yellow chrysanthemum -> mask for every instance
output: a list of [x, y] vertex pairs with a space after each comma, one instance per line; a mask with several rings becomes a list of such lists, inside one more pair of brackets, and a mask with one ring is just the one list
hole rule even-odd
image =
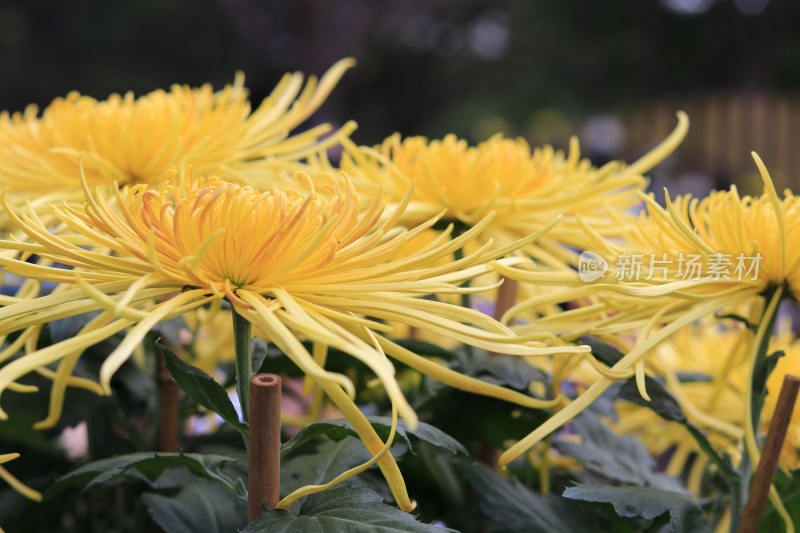
[[36, 501], [41, 501], [43, 497], [41, 493], [29, 487], [20, 481], [1, 465], [8, 462], [16, 459], [20, 457], [20, 453], [8, 453], [6, 454], [0, 454], [0, 478], [11, 486], [15, 491], [29, 499]]
[[[649, 400], [645, 386], [645, 355], [654, 347], [682, 328], [720, 309], [734, 309], [744, 306], [750, 309], [748, 320], [759, 327], [750, 346], [747, 382], [751, 382], [758, 361], [770, 336], [779, 304], [785, 296], [796, 298], [800, 259], [797, 241], [800, 237], [800, 211], [796, 197], [789, 192], [780, 200], [761, 160], [753, 153], [765, 184], [765, 193], [759, 197], [740, 197], [736, 189], [712, 193], [702, 201], [685, 195], [673, 202], [667, 195], [665, 209], [658, 205], [651, 196], [645, 197], [648, 208], [634, 224], [626, 222], [624, 240], [615, 244], [594, 233], [593, 259], [606, 259], [610, 269], [594, 283], [582, 281], [580, 272], [550, 273], [497, 265], [498, 271], [518, 281], [566, 286], [566, 290], [522, 302], [508, 312], [504, 320], [524, 311], [557, 301], [581, 301], [585, 304], [565, 313], [544, 319], [521, 331], [533, 332], [540, 328], [548, 328], [575, 336], [585, 333], [601, 335], [635, 334], [636, 342], [612, 368], [602, 370], [604, 375], [574, 401], [511, 448], [501, 458], [501, 463], [509, 462], [582, 411], [603, 393], [616, 380], [635, 377], [642, 396]], [[760, 459], [752, 413], [752, 387], [744, 388], [744, 437], [747, 453], [755, 465]], [[783, 518], [788, 517], [774, 491], [770, 497]], [[698, 264], [701, 270], [689, 269], [689, 260]], [[638, 257], [639, 269], [630, 269]]]
[[[557, 291], [519, 303], [508, 312], [504, 320], [552, 302], [586, 299], [591, 303], [537, 322], [526, 330], [550, 328], [575, 336], [586, 333], [609, 335], [638, 331], [638, 343], [585, 398], [598, 396], [611, 382], [612, 376], [629, 377], [635, 368], [638, 381], [643, 384], [644, 370], [643, 354], [682, 327], [719, 309], [737, 307], [771, 291], [794, 295], [800, 272], [800, 252], [793, 241], [800, 238], [800, 211], [796, 197], [789, 193], [780, 201], [764, 166], [757, 160], [765, 182], [766, 193], [759, 197], [740, 197], [735, 189], [713, 193], [701, 200], [686, 196], [671, 201], [667, 195], [667, 208], [660, 207], [651, 196], [645, 197], [648, 209], [633, 223], [626, 221], [623, 242], [614, 243], [594, 235], [594, 251], [609, 263], [608, 272], [595, 283], [583, 282], [577, 272], [550, 273], [498, 265], [497, 270], [518, 281], [572, 287], [564, 291]], [[704, 269], [698, 277], [688, 271], [687, 264], [691, 255]], [[633, 257], [643, 264], [633, 277], [627, 275]], [[708, 268], [714, 261], [727, 268], [721, 276]], [[665, 260], [652, 273], [648, 270], [651, 254], [656, 261]], [[537, 429], [537, 436], [555, 429], [547, 424]], [[753, 310], [753, 322], [758, 322], [764, 306]], [[583, 399], [578, 405], [591, 403]]]
[[49, 199], [80, 196], [78, 161], [82, 157], [86, 178], [91, 185], [113, 184], [157, 183], [171, 166], [189, 163], [202, 175], [220, 172], [236, 172], [245, 179], [253, 168], [263, 175], [265, 170], [297, 169], [301, 159], [348, 134], [354, 126], [349, 124], [326, 142], [320, 138], [332, 128], [328, 125], [322, 125], [292, 137], [288, 134], [318, 109], [343, 74], [354, 62], [348, 59], [337, 63], [318, 81], [312, 75], [304, 87], [301, 73], [286, 74], [268, 97], [252, 112], [242, 74], [238, 75], [234, 84], [215, 93], [209, 85], [198, 88], [175, 85], [168, 91], [158, 90], [137, 98], [133, 94], [113, 95], [103, 102], [75, 93], [56, 99], [39, 116], [37, 106], [30, 106], [22, 113], [0, 113], [0, 186], [8, 188], [11, 200], [23, 199], [43, 203]]
[[679, 126], [661, 145], [629, 167], [615, 161], [596, 169], [587, 159], [581, 159], [577, 138], [571, 140], [569, 154], [548, 146], [532, 149], [524, 139], [510, 139], [496, 136], [474, 147], [451, 134], [440, 140], [392, 135], [379, 147], [357, 149], [349, 143], [340, 168], [361, 180], [362, 187], [367, 191], [377, 185], [393, 202], [402, 199], [412, 182], [417, 183], [402, 221], [413, 224], [421, 222], [445, 210], [444, 220], [470, 228], [492, 211], [496, 216], [482, 237], [502, 245], [537, 231], [558, 214], [566, 216], [559, 225], [525, 251], [546, 266], [560, 267], [573, 261], [570, 247], [585, 248], [587, 243], [584, 232], [573, 216], [579, 214], [597, 231], [606, 236], [619, 235], [619, 225], [607, 215], [608, 207], [623, 211], [639, 202], [637, 194], [647, 183], [642, 174], [669, 155], [685, 136], [687, 125], [686, 115], [680, 114]]
[[[665, 193], [666, 207], [659, 206], [652, 194], [643, 197], [648, 209], [636, 220], [619, 220], [623, 239], [617, 242], [604, 240], [594, 233], [592, 253], [608, 263], [608, 271], [595, 282], [583, 282], [577, 273], [549, 274], [505, 268], [508, 274], [525, 281], [576, 287], [568, 296], [574, 300], [587, 295], [599, 295], [606, 304], [597, 304], [594, 316], [581, 308], [580, 313], [589, 318], [593, 332], [627, 331], [652, 323], [652, 309], [668, 302], [669, 309], [658, 313], [659, 321], [667, 322], [703, 300], [713, 299], [717, 308], [727, 307], [778, 287], [787, 290], [787, 295], [797, 299], [800, 289], [800, 233], [800, 200], [788, 190], [780, 200], [764, 165], [754, 154], [765, 184], [765, 193], [759, 197], [740, 196], [735, 186], [727, 191], [716, 191], [701, 200], [686, 194], [673, 200]], [[519, 304], [507, 314], [509, 318], [547, 303], [543, 298]], [[612, 317], [600, 324], [591, 321], [603, 313], [613, 313]], [[565, 316], [557, 319], [566, 325], [572, 318]]]
[[[385, 218], [379, 197], [363, 209], [347, 176], [322, 174], [313, 181], [300, 172], [296, 188], [261, 191], [215, 179], [186, 179], [182, 185], [167, 184], [152, 188], [144, 184], [118, 190], [110, 201], [84, 181], [86, 203], [82, 210], [70, 204], [52, 207], [53, 217], [69, 229], [52, 235], [33, 209], [19, 215], [5, 202], [7, 213], [32, 242], [2, 241], [0, 246], [23, 252], [22, 259], [0, 258], [7, 271], [31, 278], [61, 283], [52, 295], [12, 302], [0, 311], [0, 336], [19, 331], [28, 353], [0, 367], [0, 392], [26, 374], [47, 364], [58, 363], [47, 426], [58, 418], [68, 377], [84, 348], [129, 328], [124, 339], [101, 367], [100, 384], [108, 394], [111, 377], [156, 323], [224, 298], [238, 314], [258, 328], [311, 378], [349, 419], [373, 455], [386, 447], [352, 401], [353, 386], [348, 378], [324, 369], [326, 346], [333, 346], [361, 360], [378, 376], [399, 414], [413, 427], [417, 419], [394, 378], [390, 356], [450, 385], [532, 407], [552, 406], [553, 400], [541, 400], [467, 377], [412, 353], [382, 335], [391, 329], [385, 323], [398, 322], [451, 337], [489, 351], [527, 356], [588, 351], [588, 347], [553, 348], [513, 335], [511, 330], [477, 311], [422, 298], [429, 293], [461, 293], [480, 290], [459, 285], [488, 271], [487, 262], [504, 256], [535, 239], [550, 227], [506, 247], [494, 248], [491, 243], [455, 262], [440, 262], [483, 231], [491, 221], [491, 216], [452, 241], [448, 233], [412, 254], [399, 254], [405, 243], [435, 223], [436, 217], [409, 231], [396, 228], [406, 202]], [[44, 323], [96, 310], [102, 311], [73, 338], [36, 350], [36, 338]], [[378, 460], [400, 505], [406, 509], [412, 507], [390, 453]], [[56, 268], [24, 261], [32, 254], [73, 269]], [[300, 338], [313, 341], [313, 355], [300, 343]], [[0, 354], [0, 361], [12, 355], [19, 345]], [[501, 264], [513, 264], [517, 259], [499, 259]]]
[[[749, 358], [747, 337], [752, 334], [740, 325], [724, 327], [712, 320], [699, 325], [685, 328], [657, 347], [648, 356], [648, 363], [654, 374], [663, 378], [667, 387], [677, 399], [688, 418], [693, 424], [704, 430], [715, 449], [729, 453], [737, 463], [741, 453], [740, 448], [744, 434], [744, 404]], [[698, 493], [708, 459], [685, 428], [679, 424], [663, 421], [650, 410], [629, 405], [620, 405], [620, 416], [615, 428], [622, 433], [637, 435], [655, 455], [673, 452], [666, 472], [677, 477], [682, 474], [690, 457], [694, 457], [688, 479], [690, 489]], [[767, 382], [767, 394], [760, 422], [765, 431], [772, 418], [781, 386], [786, 375], [800, 374], [800, 342], [788, 329], [770, 341], [770, 352], [781, 350], [786, 353], [778, 361]], [[800, 411], [795, 410], [781, 454], [780, 464], [788, 470], [796, 468], [800, 457]]]

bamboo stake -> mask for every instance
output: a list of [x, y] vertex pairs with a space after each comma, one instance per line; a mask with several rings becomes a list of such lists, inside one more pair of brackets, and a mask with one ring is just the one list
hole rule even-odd
[[495, 305], [494, 316], [495, 320], [500, 321], [502, 317], [511, 307], [515, 305], [517, 299], [518, 285], [518, 281], [504, 277], [502, 285], [498, 289]]
[[[180, 397], [179, 389], [166, 366], [165, 356], [161, 349], [156, 349], [157, 360], [156, 367], [156, 383], [158, 391], [158, 415], [157, 442], [157, 450], [161, 452], [178, 452], [180, 448], [179, 434], [180, 430]], [[175, 353], [179, 353], [173, 346], [168, 345], [169, 349]]]
[[250, 381], [250, 417], [248, 473], [248, 523], [261, 513], [264, 507], [273, 508], [278, 504], [280, 495], [280, 444], [281, 400], [281, 378], [274, 374], [264, 374], [253, 376]]
[[784, 379], [767, 435], [760, 460], [752, 483], [749, 497], [745, 506], [738, 533], [753, 533], [757, 531], [768, 495], [776, 470], [780, 454], [800, 388], [800, 378], [795, 376], [787, 375]]

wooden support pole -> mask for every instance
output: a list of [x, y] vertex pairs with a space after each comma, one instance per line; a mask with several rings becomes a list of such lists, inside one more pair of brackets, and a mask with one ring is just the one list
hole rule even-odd
[[[180, 448], [180, 394], [179, 389], [166, 366], [165, 357], [163, 352], [160, 348], [156, 350], [156, 384], [158, 392], [158, 416], [157, 439], [157, 450], [161, 452], [178, 452]], [[168, 345], [168, 349], [177, 354], [180, 353]]]
[[280, 496], [281, 394], [281, 378], [277, 375], [264, 373], [252, 377], [250, 381], [250, 418], [248, 472], [248, 523], [261, 513], [264, 507], [274, 508], [278, 504]]
[[504, 277], [502, 285], [498, 289], [495, 305], [494, 316], [495, 320], [500, 321], [503, 315], [512, 307], [516, 304], [518, 288], [518, 281]]
[[800, 377], [787, 375], [784, 379], [779, 396], [768, 431], [761, 458], [755, 473], [738, 532], [743, 533], [753, 533], [757, 531], [768, 495], [776, 470], [782, 448], [800, 387]]

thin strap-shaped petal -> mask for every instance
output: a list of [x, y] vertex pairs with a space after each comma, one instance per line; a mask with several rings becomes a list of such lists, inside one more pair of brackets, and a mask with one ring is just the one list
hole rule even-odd
[[418, 355], [386, 338], [378, 336], [378, 340], [383, 348], [390, 356], [430, 377], [447, 385], [461, 390], [502, 400], [526, 407], [537, 409], [552, 408], [562, 400], [560, 396], [551, 400], [544, 400], [532, 397], [510, 389], [502, 387], [462, 374], [424, 357]]
[[147, 333], [159, 322], [168, 317], [179, 307], [206, 296], [208, 292], [200, 288], [182, 293], [157, 306], [149, 312], [147, 317], [133, 327], [112, 353], [107, 356], [100, 369], [100, 384], [106, 394], [111, 395], [111, 379], [114, 374], [130, 356], [133, 350], [142, 340]]

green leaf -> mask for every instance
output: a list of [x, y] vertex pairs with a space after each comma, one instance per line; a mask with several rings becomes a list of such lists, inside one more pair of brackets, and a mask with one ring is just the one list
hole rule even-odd
[[337, 441], [325, 439], [316, 449], [314, 453], [299, 455], [282, 462], [281, 469], [281, 492], [285, 495], [303, 486], [313, 484], [323, 484], [330, 481], [343, 472], [370, 459], [371, 455], [360, 440], [351, 436], [347, 436], [341, 440]]
[[502, 386], [506, 386], [519, 391], [528, 391], [530, 383], [535, 381], [546, 382], [547, 378], [546, 374], [532, 366], [522, 358], [499, 354], [491, 354], [483, 350], [474, 349], [467, 352], [458, 352], [459, 359], [456, 367], [462, 372], [471, 376], [480, 378], [490, 383]]
[[622, 358], [624, 354], [617, 348], [594, 337], [587, 335], [579, 337], [580, 344], [584, 344], [590, 346], [592, 351], [592, 355], [598, 360], [609, 366], [613, 365]]
[[[651, 402], [646, 400], [640, 395], [635, 380], [628, 380], [622, 383], [618, 390], [618, 397], [632, 402], [636, 404], [653, 410], [665, 419], [682, 423], [686, 422], [686, 417], [677, 401], [661, 382], [649, 376], [645, 376], [645, 387], [651, 398]], [[612, 366], [624, 356], [616, 347], [589, 336], [582, 336], [579, 341], [592, 347], [592, 355], [608, 366]]]
[[265, 533], [269, 532], [292, 533], [325, 532], [348, 533], [373, 533], [377, 531], [384, 533], [455, 533], [454, 530], [420, 522], [413, 516], [383, 502], [381, 496], [367, 487], [358, 488], [337, 488], [310, 496], [302, 506], [298, 516], [279, 510], [266, 510], [245, 528], [241, 533]]
[[649, 376], [645, 376], [645, 386], [647, 391], [651, 398], [649, 402], [641, 396], [634, 380], [628, 380], [621, 385], [618, 392], [618, 396], [623, 399], [630, 401], [638, 405], [649, 408], [665, 419], [683, 424], [687, 422], [686, 417], [677, 401], [671, 393], [665, 388], [661, 382]]
[[541, 410], [529, 409], [505, 401], [469, 393], [445, 386], [434, 385], [430, 395], [414, 407], [416, 411], [430, 423], [463, 443], [471, 443], [477, 441], [483, 441], [497, 448], [503, 448], [509, 440], [520, 440], [530, 433], [532, 427], [536, 427], [547, 419], [547, 413]]
[[[307, 425], [281, 447], [281, 455], [285, 456], [294, 450], [322, 435], [338, 440], [348, 435], [357, 435], [349, 421], [345, 419], [334, 419]], [[466, 449], [457, 441], [442, 431], [427, 423], [420, 422], [415, 430], [409, 430], [404, 421], [399, 421], [397, 426], [396, 437], [402, 438], [412, 450], [411, 438], [426, 442], [434, 446], [443, 448], [456, 455], [468, 455]], [[380, 437], [385, 440], [390, 433], [391, 421], [389, 417], [372, 416], [367, 418]]]
[[732, 491], [740, 485], [740, 475], [734, 468], [730, 456], [726, 453], [719, 454], [703, 431], [687, 421], [684, 425], [703, 451], [719, 469], [719, 472], [727, 483]]
[[169, 466], [185, 466], [192, 474], [215, 482], [243, 498], [247, 494], [241, 479], [234, 480], [223, 473], [223, 467], [237, 460], [226, 456], [194, 454], [145, 452], [118, 456], [89, 463], [59, 478], [50, 486], [45, 495], [48, 499], [56, 497], [67, 489], [73, 487], [81, 487], [85, 490], [97, 485], [131, 476], [133, 472], [141, 474], [149, 481], [156, 481]]
[[146, 493], [141, 496], [151, 518], [167, 533], [195, 533], [201, 531], [205, 533], [228, 533], [236, 531], [245, 524], [247, 514], [246, 501], [221, 488], [217, 484], [204, 480], [196, 480], [183, 486], [177, 494], [170, 496], [153, 493]]
[[269, 346], [268, 342], [262, 339], [254, 338], [251, 341], [251, 366], [253, 375], [258, 374], [267, 356], [269, 350]]
[[504, 385], [519, 391], [527, 391], [531, 382], [538, 381], [545, 381], [546, 378], [542, 371], [533, 367], [523, 358], [497, 354], [488, 357], [485, 362], [484, 367], [487, 373], [499, 379], [499, 384]]
[[785, 355], [784, 350], [779, 350], [757, 361], [754, 371], [753, 382], [753, 413], [760, 413], [763, 407], [764, 402], [768, 393], [767, 382], [770, 375], [777, 365], [779, 359]]
[[701, 449], [718, 468], [720, 473], [731, 487], [737, 486], [740, 475], [733, 468], [730, 458], [726, 455], [720, 455], [712, 445], [704, 432], [688, 420], [677, 401], [660, 381], [647, 376], [645, 382], [648, 393], [651, 397], [650, 403], [642, 398], [634, 381], [630, 380], [621, 385], [618, 392], [619, 397], [652, 410], [664, 419], [682, 424], [698, 444]]
[[225, 389], [210, 376], [200, 369], [188, 364], [164, 346], [157, 342], [157, 346], [164, 351], [166, 366], [178, 386], [193, 400], [207, 409], [216, 413], [224, 420], [242, 434], [247, 441], [249, 429], [247, 425], [240, 421], [237, 413]]
[[514, 478], [506, 479], [493, 470], [482, 464], [470, 464], [465, 463], [463, 467], [465, 478], [479, 496], [481, 509], [489, 523], [487, 528], [490, 533], [541, 533], [596, 530], [598, 525], [595, 517], [575, 508], [559, 496], [544, 496], [535, 494]]
[[[739, 475], [733, 468], [730, 459], [727, 455], [720, 456], [710, 443], [704, 432], [692, 424], [687, 418], [676, 399], [659, 380], [646, 375], [645, 380], [645, 386], [651, 398], [651, 402], [642, 398], [634, 380], [629, 380], [621, 384], [618, 390], [618, 397], [652, 410], [664, 419], [684, 425], [703, 451], [718, 468], [720, 473], [732, 489], [739, 484]], [[622, 353], [614, 347], [589, 336], [583, 336], [581, 341], [591, 346], [594, 355], [608, 365], [612, 365], [622, 357]], [[693, 376], [692, 380], [697, 380], [697, 376]]]
[[674, 533], [707, 532], [709, 528], [705, 515], [695, 500], [689, 494], [650, 487], [633, 486], [629, 487], [618, 487], [609, 485], [591, 484], [579, 484], [564, 491], [563, 496], [570, 499], [592, 502], [609, 503], [613, 504], [615, 512], [620, 516], [629, 518], [640, 517], [653, 521], [665, 513], [669, 513], [669, 532]]
[[583, 438], [580, 444], [564, 440], [556, 441], [555, 445], [560, 452], [578, 459], [585, 468], [609, 480], [640, 485], [648, 485], [679, 490], [680, 483], [673, 478], [654, 472], [654, 461], [649, 452], [639, 441], [632, 437], [618, 435], [592, 414], [582, 414], [572, 421], [570, 428]]

